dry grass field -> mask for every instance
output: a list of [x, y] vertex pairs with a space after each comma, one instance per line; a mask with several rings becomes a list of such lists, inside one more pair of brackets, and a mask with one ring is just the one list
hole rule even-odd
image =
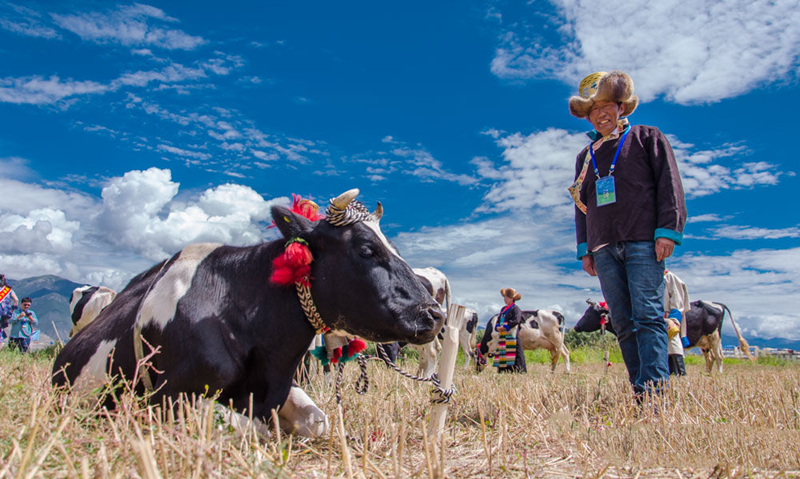
[[[598, 351], [575, 350], [572, 374], [564, 375], [562, 363], [552, 375], [540, 356], [533, 355], [527, 375], [499, 375], [490, 367], [480, 374], [459, 364], [454, 378], [459, 390], [450, 408], [441, 448], [427, 447], [425, 425], [430, 407], [430, 385], [409, 381], [377, 362], [369, 362], [370, 388], [366, 395], [357, 395], [352, 388], [360, 370], [350, 363], [344, 373], [342, 405], [346, 442], [336, 432], [326, 439], [308, 440], [274, 434], [267, 438], [230, 430], [211, 409], [182, 403], [164, 418], [137, 398], [123, 393], [118, 410], [106, 411], [89, 401], [74, 401], [53, 392], [48, 382], [53, 357], [46, 352], [21, 356], [3, 349], [0, 358], [0, 477], [31, 478], [76, 478], [137, 477], [148, 478], [316, 478], [339, 477], [395, 478], [662, 477], [682, 478], [737, 477], [800, 477], [800, 365], [770, 361], [727, 364], [724, 375], [707, 375], [699, 361], [689, 361], [687, 377], [674, 380], [660, 402], [641, 409], [632, 402], [623, 366], [617, 363], [606, 373]], [[306, 389], [336, 425], [338, 417], [333, 382], [316, 373]]]

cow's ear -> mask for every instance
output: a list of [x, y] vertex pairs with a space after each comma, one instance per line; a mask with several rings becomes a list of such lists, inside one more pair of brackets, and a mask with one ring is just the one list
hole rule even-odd
[[274, 223], [282, 233], [285, 238], [300, 237], [314, 229], [315, 223], [300, 215], [294, 213], [287, 208], [280, 206], [272, 206], [271, 211]]

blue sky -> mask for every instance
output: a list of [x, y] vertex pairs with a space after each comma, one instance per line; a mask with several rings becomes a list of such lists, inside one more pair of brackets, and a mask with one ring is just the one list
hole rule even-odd
[[194, 241], [252, 244], [268, 238], [269, 207], [296, 192], [321, 202], [355, 186], [368, 206], [384, 203], [383, 229], [413, 267], [435, 266], [450, 277], [455, 301], [477, 309], [483, 319], [501, 307], [499, 288], [513, 286], [523, 294], [523, 309], [560, 308], [572, 325], [585, 307], [584, 299], [601, 297], [597, 280], [584, 274], [574, 256], [573, 213], [566, 187], [571, 183], [575, 155], [585, 145], [588, 122], [571, 117], [566, 104], [581, 78], [592, 71], [622, 69], [632, 74], [641, 103], [630, 121], [659, 127], [670, 137], [684, 180], [690, 217], [684, 244], [667, 263], [688, 284], [691, 298], [727, 303], [747, 337], [800, 339], [800, 217], [790, 205], [790, 192], [800, 190], [795, 143], [800, 105], [800, 2], [728, 1], [680, 2], [554, 0], [522, 3], [502, 2], [258, 2], [0, 2], [0, 235], [0, 269], [12, 279], [47, 274], [121, 289], [132, 276]]

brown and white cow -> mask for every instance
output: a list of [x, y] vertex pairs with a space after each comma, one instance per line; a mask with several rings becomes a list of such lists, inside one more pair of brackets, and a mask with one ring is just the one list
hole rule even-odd
[[[154, 369], [143, 371], [155, 387], [148, 400], [155, 405], [185, 395], [215, 393], [217, 401], [240, 413], [246, 410], [261, 421], [270, 421], [271, 411], [278, 408], [282, 426], [311, 437], [328, 433], [328, 418], [299, 387], [293, 386], [292, 378], [315, 333], [303, 309], [293, 284], [285, 286], [272, 283], [273, 260], [284, 253], [289, 238], [307, 244], [314, 258], [310, 266], [311, 295], [324, 324], [336, 333], [360, 336], [374, 342], [405, 341], [420, 344], [430, 342], [441, 329], [445, 317], [439, 305], [428, 294], [403, 258], [380, 230], [381, 205], [371, 215], [355, 197], [359, 190], [352, 190], [332, 200], [326, 218], [315, 222], [282, 206], [273, 206], [271, 216], [284, 238], [243, 248], [210, 243], [191, 245], [132, 279], [114, 301], [70, 340], [54, 361], [53, 382], [55, 386], [74, 385], [74, 389], [91, 388], [99, 382], [107, 382], [109, 372], [117, 378], [132, 380], [137, 369], [137, 347], [153, 346], [158, 351], [150, 360]], [[134, 390], [140, 394], [146, 391], [145, 380], [135, 383]], [[114, 406], [113, 395], [107, 396], [106, 405]]]
[[[555, 371], [559, 356], [563, 358], [567, 373], [570, 373], [570, 365], [569, 352], [564, 343], [564, 317], [560, 312], [553, 310], [522, 310], [524, 321], [520, 326], [519, 337], [523, 350], [547, 349], [551, 356], [551, 372]], [[499, 334], [495, 330], [495, 324], [500, 314], [495, 314], [487, 323], [485, 332], [480, 344], [476, 350], [476, 368], [478, 372], [482, 371], [487, 363], [486, 357], [491, 357], [497, 349]]]
[[102, 310], [106, 307], [115, 299], [117, 292], [104, 286], [94, 286], [84, 285], [73, 290], [70, 303], [70, 314], [73, 325], [69, 333], [70, 338], [92, 321], [99, 315]]

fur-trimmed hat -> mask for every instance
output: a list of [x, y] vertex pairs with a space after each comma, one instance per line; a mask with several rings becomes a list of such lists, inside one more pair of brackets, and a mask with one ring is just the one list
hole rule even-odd
[[631, 115], [638, 105], [639, 100], [638, 96], [633, 94], [634, 87], [633, 81], [629, 75], [621, 71], [613, 71], [609, 72], [596, 72], [584, 78], [579, 85], [579, 96], [572, 96], [569, 100], [569, 108], [572, 115], [579, 118], [587, 118], [591, 108], [596, 101], [609, 101], [617, 103], [624, 103], [625, 107], [623, 116]]
[[504, 288], [500, 290], [500, 292], [503, 297], [507, 297], [513, 300], [514, 301], [519, 301], [522, 297], [522, 295], [516, 292], [516, 290], [512, 288]]

